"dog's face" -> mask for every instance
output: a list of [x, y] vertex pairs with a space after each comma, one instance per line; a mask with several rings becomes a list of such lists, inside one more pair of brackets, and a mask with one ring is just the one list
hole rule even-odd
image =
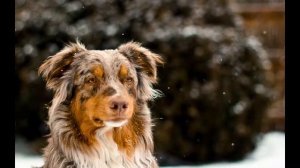
[[134, 111], [136, 99], [137, 99], [137, 73], [133, 64], [131, 64], [127, 58], [115, 50], [109, 50], [105, 51], [94, 51], [82, 52], [74, 57], [81, 57], [81, 59], [76, 59], [73, 64], [75, 74], [73, 86], [73, 92], [74, 96], [71, 102], [71, 107], [79, 123], [90, 122], [96, 126], [104, 126], [103, 125], [118, 127], [127, 122], [131, 117]]
[[47, 82], [47, 87], [55, 91], [55, 97], [57, 104], [62, 103], [67, 101], [69, 105], [70, 111], [74, 117], [80, 128], [84, 132], [100, 128], [105, 126], [116, 127], [120, 127], [130, 120], [135, 111], [138, 101], [148, 101], [157, 93], [152, 89], [151, 85], [157, 81], [156, 76], [156, 65], [162, 63], [161, 57], [153, 53], [136, 43], [131, 42], [120, 46], [117, 50], [88, 50], [81, 44], [71, 44], [55, 55], [46, 60], [39, 70]]

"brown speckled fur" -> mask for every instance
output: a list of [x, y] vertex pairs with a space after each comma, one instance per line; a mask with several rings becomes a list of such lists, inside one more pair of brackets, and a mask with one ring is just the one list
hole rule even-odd
[[150, 110], [147, 105], [147, 101], [159, 96], [159, 92], [152, 88], [152, 84], [157, 82], [157, 65], [164, 63], [159, 55], [153, 53], [139, 44], [134, 42], [124, 44], [113, 50], [87, 50], [82, 44], [78, 43], [72, 43], [53, 56], [49, 57], [39, 68], [39, 72], [46, 81], [47, 88], [54, 91], [54, 95], [51, 106], [49, 110], [49, 118], [48, 122], [51, 132], [49, 136], [47, 147], [44, 150], [44, 168], [115, 168], [135, 168], [147, 167], [154, 168], [159, 167], [153, 154], [152, 126]]

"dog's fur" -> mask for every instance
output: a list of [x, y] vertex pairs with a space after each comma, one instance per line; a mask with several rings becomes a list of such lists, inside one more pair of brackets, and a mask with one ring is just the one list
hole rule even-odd
[[72, 43], [56, 54], [48, 58], [39, 68], [39, 72], [45, 79], [47, 88], [53, 90], [55, 94], [48, 114], [49, 116], [48, 124], [50, 129], [50, 133], [47, 146], [44, 150], [44, 168], [138, 168], [142, 168], [146, 167], [153, 168], [159, 167], [153, 154], [153, 148], [151, 115], [146, 102], [158, 96], [160, 93], [152, 88], [152, 84], [157, 82], [157, 65], [163, 63], [162, 58], [158, 55], [153, 53], [139, 44], [134, 42], [129, 42], [120, 46], [114, 50], [87, 50], [82, 43]]

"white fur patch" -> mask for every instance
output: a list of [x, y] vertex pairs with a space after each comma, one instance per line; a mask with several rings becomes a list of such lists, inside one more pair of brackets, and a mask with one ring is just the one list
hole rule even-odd
[[127, 123], [128, 120], [123, 120], [121, 121], [104, 121], [105, 126], [112, 127], [120, 127]]

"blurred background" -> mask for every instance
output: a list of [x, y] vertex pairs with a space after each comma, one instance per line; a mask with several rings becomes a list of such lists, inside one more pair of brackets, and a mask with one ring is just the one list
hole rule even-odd
[[47, 112], [53, 94], [45, 89], [45, 83], [36, 73], [43, 60], [59, 51], [69, 42], [78, 39], [89, 49], [106, 49], [115, 48], [125, 42], [133, 40], [141, 43], [145, 47], [163, 56], [166, 62], [164, 66], [159, 68], [159, 84], [153, 86], [163, 92], [164, 96], [150, 103], [154, 124], [155, 154], [160, 165], [186, 165], [203, 164], [224, 161], [239, 161], [255, 150], [260, 139], [267, 133], [276, 131], [284, 135], [285, 129], [284, 92], [285, 45], [284, 18], [285, 13], [284, 0], [132, 0], [86, 0], [82, 1], [68, 0], [15, 0], [15, 7], [15, 106], [15, 152], [27, 155], [41, 155], [49, 130], [45, 122], [47, 118]]

